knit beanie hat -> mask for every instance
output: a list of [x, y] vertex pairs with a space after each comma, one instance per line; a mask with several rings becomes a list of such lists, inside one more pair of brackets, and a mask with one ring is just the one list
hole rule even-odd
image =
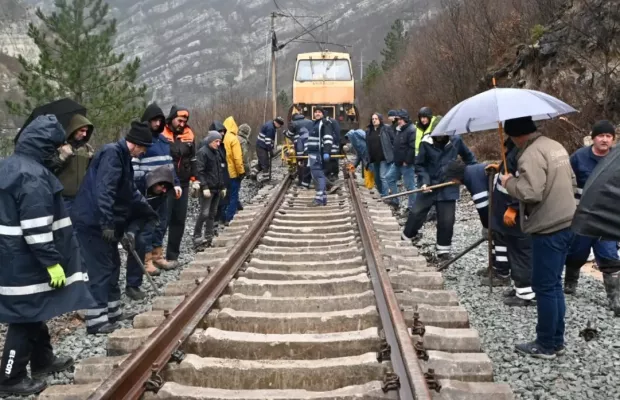
[[600, 120], [593, 125], [592, 130], [591, 137], [593, 138], [601, 134], [610, 134], [615, 137], [615, 126], [610, 121], [606, 120]]
[[251, 131], [251, 127], [247, 124], [242, 124], [238, 129], [239, 136], [240, 135], [247, 137], [250, 135]]
[[149, 124], [145, 122], [132, 121], [131, 128], [129, 132], [126, 136], [126, 141], [133, 143], [137, 145], [149, 147], [152, 145], [152, 135]]
[[513, 137], [517, 137], [527, 135], [536, 132], [537, 128], [531, 117], [527, 116], [513, 119], [506, 120], [504, 125], [504, 129], [507, 135]]
[[205, 139], [206, 144], [208, 145], [214, 141], [217, 140], [222, 140], [222, 136], [219, 132], [215, 131], [209, 131]]

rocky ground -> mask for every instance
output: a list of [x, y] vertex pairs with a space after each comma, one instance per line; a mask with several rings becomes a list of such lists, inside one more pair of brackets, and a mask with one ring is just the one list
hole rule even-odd
[[[566, 329], [566, 354], [550, 361], [544, 361], [514, 353], [515, 344], [535, 339], [536, 307], [517, 308], [505, 306], [502, 302], [502, 293], [505, 288], [494, 288], [491, 294], [488, 287], [480, 286], [480, 279], [475, 273], [478, 269], [487, 265], [487, 250], [486, 242], [451, 266], [444, 273], [447, 288], [457, 292], [462, 305], [468, 309], [472, 327], [479, 330], [484, 350], [494, 363], [496, 382], [509, 382], [518, 400], [576, 400], [580, 399], [597, 400], [620, 399], [620, 318], [614, 318], [612, 312], [607, 309], [606, 296], [602, 282], [591, 276], [582, 274], [578, 291], [575, 296], [567, 296]], [[458, 204], [453, 243], [453, 254], [457, 253], [479, 238], [481, 225], [470, 197], [466, 194]], [[424, 237], [421, 242], [421, 252], [430, 252], [434, 250], [436, 227], [434, 223], [427, 223], [423, 229]], [[598, 329], [599, 337], [587, 343], [578, 333], [586, 327], [589, 321]]]

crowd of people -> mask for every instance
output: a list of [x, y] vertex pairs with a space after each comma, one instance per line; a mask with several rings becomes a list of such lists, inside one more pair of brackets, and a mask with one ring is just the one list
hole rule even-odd
[[[155, 276], [178, 267], [190, 196], [199, 199], [200, 211], [194, 228], [193, 241], [196, 250], [210, 246], [215, 232], [215, 220], [227, 226], [238, 211], [244, 209], [238, 197], [241, 184], [250, 168], [249, 137], [252, 129], [246, 123], [238, 127], [233, 117], [213, 122], [205, 138], [197, 145], [197, 137], [188, 123], [190, 116], [188, 108], [173, 106], [166, 117], [157, 103], [147, 107], [140, 121], [134, 121], [124, 138], [102, 146], [96, 153], [89, 143], [96, 129], [83, 113], [76, 112], [68, 118], [62, 111], [35, 116], [18, 134], [14, 154], [0, 163], [3, 178], [0, 184], [0, 246], [3, 262], [0, 277], [0, 322], [9, 324], [1, 362], [0, 395], [24, 395], [41, 392], [47, 384], [41, 377], [70, 368], [74, 362], [72, 358], [54, 354], [46, 321], [67, 312], [84, 310], [87, 334], [108, 334], [119, 328], [119, 321], [133, 318], [136, 314], [122, 311], [120, 282], [121, 260], [119, 247], [127, 249], [126, 296], [137, 301], [147, 296], [140, 288], [145, 274]], [[257, 142], [272, 154], [274, 131], [268, 130], [284, 125], [280, 117], [263, 125]], [[27, 374], [26, 366], [30, 363], [31, 377]]]
[[[416, 244], [421, 238], [419, 232], [431, 207], [435, 207], [437, 214], [436, 256], [439, 262], [450, 260], [456, 201], [460, 198], [458, 184], [463, 184], [469, 192], [480, 217], [483, 237], [487, 237], [490, 228], [493, 245], [492, 275], [487, 277], [487, 269], [480, 269], [481, 285], [512, 286], [503, 293], [506, 306], [536, 306], [538, 313], [537, 336], [535, 340], [517, 345], [516, 351], [545, 359], [551, 359], [565, 352], [564, 339], [565, 294], [575, 295], [581, 267], [585, 265], [592, 251], [601, 273], [610, 308], [616, 317], [620, 316], [620, 268], [617, 242], [601, 238], [578, 235], [571, 230], [571, 224], [585, 184], [599, 162], [613, 150], [616, 128], [610, 121], [602, 120], [592, 126], [591, 135], [593, 144], [582, 148], [570, 155], [561, 144], [541, 134], [531, 117], [506, 120], [503, 127], [509, 137], [504, 143], [506, 164], [478, 163], [475, 156], [458, 136], [430, 135], [441, 117], [433, 115], [427, 106], [418, 112], [418, 119], [413, 125], [406, 110], [392, 110], [387, 113], [392, 126], [384, 123], [381, 113], [374, 113], [366, 130], [350, 130], [346, 135], [357, 156], [354, 166], [362, 164], [364, 173], [374, 177], [375, 188], [383, 197], [398, 193], [397, 183], [400, 178], [408, 192], [420, 186], [420, 193], [408, 195], [405, 215], [407, 219], [401, 238]], [[387, 200], [396, 212], [398, 205], [396, 198]], [[430, 189], [433, 185], [455, 183], [436, 189]]]
[[[217, 220], [226, 226], [243, 207], [238, 197], [242, 181], [250, 173], [262, 182], [270, 178], [278, 129], [286, 125], [281, 116], [266, 122], [260, 129], [256, 140], [257, 166], [250, 168], [249, 124], [238, 126], [233, 117], [213, 122], [200, 144], [189, 123], [190, 110], [174, 105], [166, 116], [155, 102], [147, 107], [140, 121], [133, 121], [126, 136], [95, 151], [89, 144], [96, 127], [80, 112], [68, 119], [49, 113], [34, 117], [19, 133], [13, 155], [0, 162], [0, 248], [3, 261], [0, 277], [0, 322], [9, 324], [1, 364], [0, 394], [31, 394], [41, 392], [47, 384], [39, 377], [72, 367], [73, 359], [53, 353], [46, 321], [64, 313], [84, 309], [87, 334], [109, 334], [120, 327], [118, 322], [136, 315], [122, 310], [119, 244], [128, 251], [125, 294], [136, 301], [147, 296], [140, 288], [145, 274], [153, 276], [178, 267], [190, 196], [199, 199], [200, 211], [194, 227], [193, 246], [198, 250], [211, 246]], [[510, 306], [538, 306], [537, 340], [516, 346], [520, 352], [548, 359], [564, 353], [564, 294], [576, 294], [579, 272], [592, 250], [602, 271], [611, 309], [620, 317], [620, 276], [616, 243], [574, 234], [569, 227], [586, 181], [599, 161], [610, 153], [615, 137], [614, 124], [601, 120], [592, 127], [592, 144], [569, 156], [561, 144], [540, 134], [530, 117], [506, 120], [505, 164], [479, 163], [460, 136], [431, 136], [441, 118], [428, 107], [421, 108], [414, 122], [406, 109], [388, 111], [388, 124], [380, 113], [373, 113], [367, 129], [350, 130], [341, 142], [339, 121], [328, 116], [326, 107], [316, 106], [311, 120], [300, 114], [293, 115], [284, 135], [293, 142], [299, 189], [316, 190], [310, 207], [326, 206], [328, 194], [338, 191], [339, 158], [354, 149], [353, 169], [359, 167], [382, 196], [398, 194], [399, 180], [409, 192], [420, 186], [420, 192], [406, 195], [405, 224], [401, 238], [414, 244], [420, 241], [420, 231], [432, 207], [437, 213], [436, 255], [439, 261], [450, 260], [460, 183], [470, 191], [486, 236], [490, 229], [494, 245], [493, 277], [482, 277], [482, 285], [509, 286], [504, 303]], [[399, 198], [393, 197], [386, 202], [399, 214]], [[560, 280], [566, 264], [564, 286]], [[32, 378], [26, 373], [30, 362]]]

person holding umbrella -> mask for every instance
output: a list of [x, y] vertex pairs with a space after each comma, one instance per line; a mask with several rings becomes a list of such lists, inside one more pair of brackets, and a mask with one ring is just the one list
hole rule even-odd
[[564, 351], [565, 311], [566, 309], [561, 277], [566, 257], [574, 236], [570, 226], [576, 207], [573, 196], [576, 185], [576, 179], [571, 167], [568, 153], [561, 144], [538, 133], [532, 117], [520, 117], [505, 121], [504, 128], [506, 133], [520, 150], [518, 161], [518, 175], [508, 174], [500, 175], [501, 184], [511, 196], [519, 200], [520, 217], [523, 231], [532, 236], [532, 286], [537, 298], [538, 319], [536, 340], [516, 345], [516, 350], [521, 353], [544, 359], [552, 359]]

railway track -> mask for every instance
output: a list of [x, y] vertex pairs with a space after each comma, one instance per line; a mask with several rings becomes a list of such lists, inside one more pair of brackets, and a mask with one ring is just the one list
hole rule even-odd
[[134, 399], [139, 398], [164, 400], [233, 399], [440, 399], [513, 400], [509, 385], [494, 383], [491, 360], [482, 352], [478, 333], [470, 328], [466, 310], [459, 306], [455, 293], [443, 290], [443, 279], [409, 243], [400, 242], [400, 228], [388, 208], [350, 179], [340, 194], [331, 195], [327, 207], [308, 207], [314, 193], [292, 188], [287, 178], [279, 186], [262, 188], [255, 205], [249, 205], [214, 242], [215, 247], [198, 254], [195, 261], [181, 273], [180, 280], [167, 285], [164, 296], [154, 300], [153, 311], [135, 317], [132, 329], [122, 329], [108, 336], [108, 357], [87, 358], [76, 366], [73, 385], [53, 386], [41, 394], [40, 399]]

